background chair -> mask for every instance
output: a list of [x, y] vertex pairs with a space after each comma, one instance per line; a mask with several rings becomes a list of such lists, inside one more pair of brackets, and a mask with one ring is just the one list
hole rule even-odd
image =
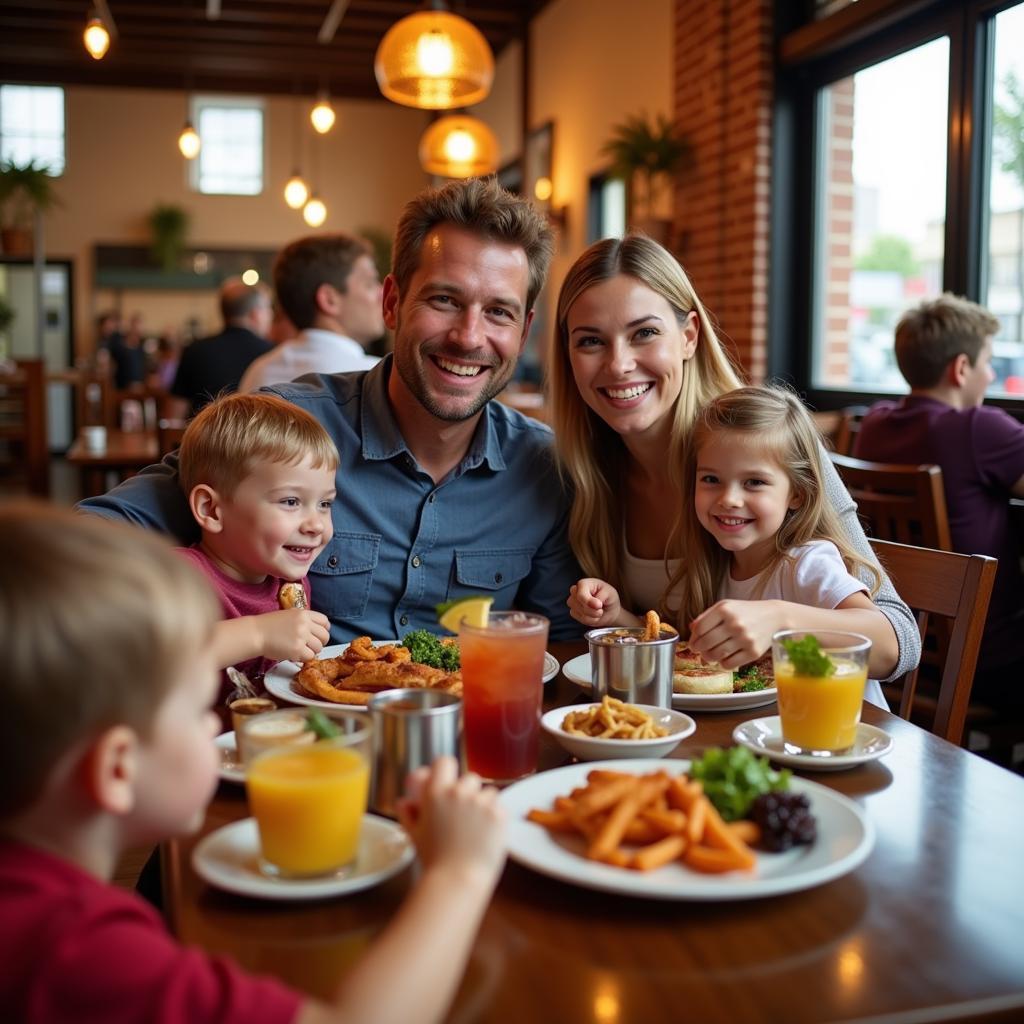
[[[982, 555], [965, 555], [872, 539], [871, 544], [898, 593], [915, 613], [923, 641], [931, 617], [936, 616], [949, 621], [949, 643], [941, 673], [930, 732], [959, 745], [962, 741], [969, 700], [997, 564], [996, 559]], [[915, 669], [902, 677], [899, 716], [909, 720], [913, 709], [919, 671]]]
[[858, 405], [843, 408], [839, 415], [839, 421], [834, 431], [832, 448], [840, 455], [851, 455], [856, 436], [859, 432], [862, 420], [869, 410], [868, 406]]
[[188, 422], [184, 419], [160, 418], [157, 423], [157, 434], [159, 458], [162, 459], [164, 455], [174, 451], [179, 447]]
[[46, 362], [36, 359], [5, 363], [0, 360], [0, 476], [6, 485], [13, 484], [15, 489], [44, 497], [49, 496], [49, 459], [46, 418]]

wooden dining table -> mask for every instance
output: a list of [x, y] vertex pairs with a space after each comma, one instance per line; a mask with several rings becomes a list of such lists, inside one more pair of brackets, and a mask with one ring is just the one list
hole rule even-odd
[[113, 475], [120, 481], [159, 460], [159, 447], [156, 429], [144, 429], [133, 432], [107, 428], [105, 445], [102, 450], [91, 450], [80, 435], [72, 444], [66, 455], [67, 462], [79, 469], [81, 481], [81, 499], [105, 493], [110, 484], [109, 476]]
[[[448, 1021], [454, 1024], [517, 1022], [628, 1024], [635, 1022], [873, 1022], [895, 1024], [942, 1020], [1024, 1021], [1024, 779], [868, 704], [863, 718], [892, 736], [894, 749], [884, 758], [840, 772], [796, 773], [854, 799], [875, 827], [876, 846], [862, 865], [844, 877], [804, 891], [769, 898], [712, 902], [658, 901], [594, 891], [551, 879], [509, 861], [491, 902]], [[171, 927], [182, 941], [231, 956], [253, 971], [273, 974], [304, 991], [325, 998], [393, 914], [415, 878], [415, 866], [375, 889], [337, 899], [308, 903], [263, 902], [218, 891], [198, 878], [189, 860], [198, 837], [248, 814], [243, 787], [222, 782], [199, 835], [172, 841], [164, 847], [164, 898]], [[773, 705], [752, 710], [694, 714], [697, 730], [670, 756], [693, 758], [709, 747], [729, 745], [736, 724], [777, 712]], [[587, 699], [561, 674], [544, 688], [546, 709]], [[539, 769], [571, 763], [569, 756], [545, 735]], [[550, 650], [562, 663], [585, 649], [579, 644], [551, 644]], [[402, 964], [394, 964], [395, 984], [401, 984]]]

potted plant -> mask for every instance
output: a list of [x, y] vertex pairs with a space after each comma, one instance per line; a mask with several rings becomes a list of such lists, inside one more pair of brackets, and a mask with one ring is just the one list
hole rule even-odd
[[46, 165], [31, 160], [21, 165], [11, 159], [0, 163], [0, 239], [5, 253], [13, 255], [31, 254], [33, 247], [34, 219], [36, 211], [44, 212], [58, 204], [54, 181]]
[[178, 268], [189, 225], [188, 212], [179, 206], [171, 204], [157, 204], [149, 215], [149, 225], [151, 233], [151, 251], [153, 256], [165, 272], [171, 273]]
[[631, 116], [613, 128], [611, 137], [601, 149], [612, 161], [611, 174], [624, 180], [627, 187], [627, 206], [632, 224], [663, 243], [667, 240], [670, 222], [659, 215], [663, 209], [667, 190], [674, 174], [687, 168], [692, 162], [692, 148], [689, 141], [677, 135], [671, 122], [665, 115], [659, 114], [652, 120], [646, 114]]

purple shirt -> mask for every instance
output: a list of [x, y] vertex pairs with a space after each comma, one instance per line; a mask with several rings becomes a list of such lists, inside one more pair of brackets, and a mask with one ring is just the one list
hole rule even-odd
[[988, 554], [999, 560], [979, 664], [986, 668], [997, 668], [1024, 656], [1024, 581], [1020, 568], [1020, 553], [1010, 519], [1009, 502], [1012, 487], [1024, 474], [1024, 426], [1000, 408], [983, 406], [960, 410], [929, 397], [911, 395], [898, 402], [879, 401], [864, 418], [854, 445], [854, 457], [882, 462], [938, 465], [942, 470], [952, 544], [956, 552]]

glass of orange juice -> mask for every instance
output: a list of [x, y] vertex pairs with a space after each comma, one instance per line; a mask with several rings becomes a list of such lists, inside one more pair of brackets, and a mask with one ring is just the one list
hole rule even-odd
[[366, 810], [369, 782], [371, 724], [368, 714], [347, 710], [292, 709], [253, 716], [242, 723], [250, 756], [245, 776], [250, 807], [257, 823], [261, 846], [260, 869], [269, 876], [280, 878], [319, 878], [345, 875], [356, 858], [362, 820]]
[[473, 626], [464, 620], [459, 627], [459, 642], [463, 690], [463, 723], [467, 768], [492, 782], [503, 783], [512, 781], [533, 772], [537, 765], [543, 685], [543, 667], [550, 621], [543, 616], [517, 611], [490, 612], [486, 627]]
[[788, 753], [827, 757], [849, 752], [855, 744], [867, 675], [867, 666], [871, 643], [868, 638], [854, 633], [821, 631], [785, 631], [774, 634], [772, 642], [773, 663], [784, 748]]

